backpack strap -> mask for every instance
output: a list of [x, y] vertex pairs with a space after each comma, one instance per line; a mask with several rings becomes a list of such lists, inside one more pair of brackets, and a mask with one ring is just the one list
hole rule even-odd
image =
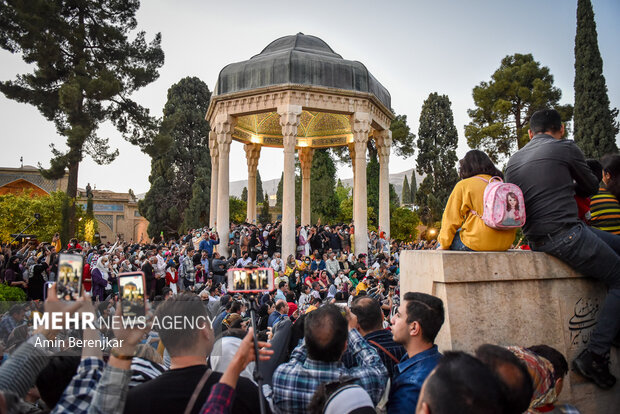
[[203, 375], [198, 383], [195, 388], [185, 409], [184, 414], [187, 414], [191, 413], [199, 395], [206, 383], [212, 372], [212, 371], [209, 367]]
[[373, 340], [368, 340], [369, 343], [376, 346], [377, 347], [381, 350], [390, 358], [397, 364], [401, 362], [391, 353], [384, 347], [375, 341]]

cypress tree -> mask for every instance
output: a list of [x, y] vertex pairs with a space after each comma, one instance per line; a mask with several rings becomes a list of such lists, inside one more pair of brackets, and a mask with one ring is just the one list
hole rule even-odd
[[603, 73], [603, 63], [598, 46], [596, 26], [591, 0], [578, 0], [577, 15], [577, 28], [575, 40], [575, 76], [574, 139], [587, 157], [600, 158], [604, 155], [617, 152], [616, 137], [619, 130], [617, 120], [618, 108], [610, 109], [610, 103], [605, 79]]
[[404, 205], [408, 205], [412, 203], [411, 198], [411, 191], [408, 179], [406, 175], [405, 176], [403, 182], [403, 186], [401, 194], [402, 204]]
[[256, 182], [256, 201], [258, 204], [263, 203], [264, 199], [264, 193], [262, 181], [260, 174], [260, 173], [257, 169]]
[[[367, 205], [372, 208], [376, 216], [379, 210], [379, 180], [380, 166], [377, 157], [376, 152], [373, 153], [369, 152], [369, 161], [367, 165]], [[373, 216], [372, 219], [369, 215], [368, 219], [371, 224], [377, 225], [376, 221]]]
[[248, 192], [247, 187], [243, 187], [243, 189], [241, 195], [241, 200], [247, 203], [248, 197]]
[[317, 149], [314, 153], [311, 170], [310, 186], [311, 198], [311, 210], [312, 222], [316, 222], [316, 219], [321, 218], [321, 223], [330, 223], [337, 217], [339, 205], [335, 192], [336, 180], [335, 182], [336, 170], [334, 162], [327, 149]]
[[[418, 144], [419, 152], [416, 163], [418, 173], [427, 175], [417, 194], [417, 204], [422, 208], [428, 207], [433, 210], [433, 219], [440, 219], [447, 200], [454, 186], [458, 180], [458, 176], [455, 166], [457, 161], [456, 150], [458, 142], [458, 134], [454, 123], [450, 100], [448, 96], [431, 93], [424, 103], [421, 111], [418, 135]], [[424, 191], [425, 195], [419, 194]]]
[[271, 220], [269, 206], [269, 197], [267, 193], [265, 193], [263, 197], [263, 200], [261, 208], [258, 219], [260, 223], [264, 225], [268, 224]]
[[276, 207], [282, 209], [283, 203], [283, 172], [277, 187], [276, 198]]
[[411, 183], [410, 195], [411, 197], [411, 204], [415, 204], [416, 200], [417, 185], [415, 171], [412, 172]]

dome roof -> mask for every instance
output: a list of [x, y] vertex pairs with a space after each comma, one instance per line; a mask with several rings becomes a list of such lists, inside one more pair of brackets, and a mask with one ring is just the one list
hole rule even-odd
[[246, 61], [230, 64], [223, 68], [219, 75], [214, 94], [219, 95], [255, 89], [270, 86], [289, 84], [319, 86], [373, 94], [387, 109], [391, 109], [391, 98], [389, 93], [369, 72], [361, 62], [346, 60], [332, 50], [330, 46], [318, 37], [298, 33], [294, 35], [282, 37], [273, 41], [259, 54]]

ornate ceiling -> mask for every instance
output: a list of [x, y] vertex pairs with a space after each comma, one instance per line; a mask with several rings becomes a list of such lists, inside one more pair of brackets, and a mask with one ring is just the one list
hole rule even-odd
[[[350, 117], [346, 115], [323, 112], [305, 111], [300, 116], [300, 122], [297, 133], [297, 147], [331, 147], [345, 145], [351, 142], [353, 138], [350, 121]], [[268, 112], [238, 117], [233, 138], [243, 143], [257, 143], [265, 146], [278, 147], [283, 147], [281, 127], [279, 120], [279, 115], [275, 112]]]

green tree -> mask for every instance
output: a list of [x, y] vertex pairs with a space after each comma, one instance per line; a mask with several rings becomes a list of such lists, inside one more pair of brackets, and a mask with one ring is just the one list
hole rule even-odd
[[431, 93], [423, 105], [420, 117], [419, 135], [418, 144], [419, 151], [416, 163], [418, 173], [427, 175], [416, 194], [416, 204], [422, 208], [429, 208], [441, 216], [443, 209], [454, 186], [458, 180], [458, 176], [455, 166], [457, 161], [456, 150], [458, 143], [458, 134], [454, 123], [450, 100], [448, 96]]
[[9, 52], [21, 54], [24, 61], [34, 67], [33, 73], [18, 75], [15, 80], [0, 82], [0, 89], [7, 98], [36, 106], [44, 117], [54, 122], [57, 132], [66, 138], [67, 151], [61, 151], [52, 145], [51, 167], [41, 172], [48, 178], [61, 178], [69, 170], [67, 194], [71, 200], [67, 213], [68, 231], [71, 235], [75, 228], [75, 199], [77, 195], [78, 169], [85, 153], [99, 163], [110, 163], [118, 154], [118, 150], [110, 151], [107, 139], [99, 137], [96, 131], [102, 123], [111, 122], [127, 140], [144, 148], [150, 144], [151, 132], [155, 130], [155, 123], [146, 109], [131, 99], [132, 93], [159, 78], [158, 69], [163, 65], [164, 55], [160, 45], [162, 37], [158, 33], [152, 42], [147, 43], [144, 32], [138, 32], [132, 40], [128, 39], [138, 25], [135, 16], [139, 6], [139, 0], [87, 0], [13, 1], [3, 0], [0, 4], [0, 46]]
[[311, 216], [311, 220], [314, 224], [319, 217], [323, 224], [334, 222], [338, 214], [339, 203], [335, 191], [335, 187], [336, 167], [327, 149], [317, 149], [314, 153], [311, 170], [310, 178]]
[[196, 170], [196, 176], [192, 186], [192, 195], [188, 205], [184, 212], [183, 226], [184, 230], [203, 227], [209, 224], [209, 208], [207, 208], [210, 204], [210, 174], [206, 168], [202, 167], [198, 167]]
[[258, 221], [264, 225], [265, 225], [271, 222], [271, 217], [269, 207], [269, 197], [267, 193], [265, 193], [263, 199], [262, 205], [260, 211], [258, 219]]
[[[380, 167], [376, 153], [371, 153], [369, 156], [369, 161], [367, 165], [367, 205], [372, 208], [373, 212], [379, 212], [379, 179]], [[376, 226], [377, 222], [375, 218], [368, 217], [369, 224]]]
[[407, 176], [405, 175], [404, 177], [402, 190], [401, 194], [402, 204], [405, 205], [412, 204], [411, 195], [411, 189]]
[[[33, 221], [34, 213], [38, 213], [42, 216], [28, 229], [26, 233], [36, 235], [39, 241], [51, 241], [54, 234], [61, 231], [65, 222], [62, 214], [63, 204], [69, 205], [69, 197], [62, 191], [53, 192], [48, 196], [34, 196], [29, 191], [18, 195], [8, 194], [0, 196], [0, 232], [0, 241], [9, 243], [13, 238], [9, 234], [17, 234]], [[86, 218], [86, 213], [79, 204], [76, 209], [77, 218]], [[63, 246], [67, 244], [70, 238], [76, 237], [76, 233], [68, 234], [65, 239], [61, 239]], [[84, 237], [78, 233], [77, 237]]]
[[230, 221], [233, 223], [242, 223], [246, 221], [247, 217], [247, 203], [236, 197], [232, 195], [229, 199], [229, 209]]
[[417, 183], [417, 181], [415, 171], [412, 172], [410, 192], [411, 198], [411, 203], [414, 204], [416, 203]]
[[276, 207], [280, 209], [282, 209], [283, 197], [283, 172], [282, 174], [277, 187], [276, 198]]
[[420, 221], [416, 213], [404, 207], [399, 207], [394, 210], [391, 215], [390, 230], [390, 237], [395, 240], [400, 241], [412, 241], [416, 239], [417, 235], [417, 231], [416, 227], [418, 226]]
[[389, 196], [390, 202], [389, 200], [390, 210], [390, 214], [395, 209], [399, 207], [400, 207], [400, 199], [393, 184], [389, 184]]
[[553, 77], [548, 68], [540, 65], [531, 54], [515, 54], [502, 59], [500, 67], [492, 74], [490, 82], [482, 82], [473, 89], [473, 97], [476, 108], [467, 111], [472, 121], [464, 127], [468, 145], [485, 151], [494, 162], [498, 163], [502, 157], [509, 157], [517, 148], [521, 148], [529, 141], [528, 132], [530, 116], [537, 110], [553, 107], [560, 112], [563, 121], [568, 122], [572, 117], [572, 105], [558, 105], [562, 95], [560, 88], [553, 87]]
[[[184, 232], [186, 228], [197, 228], [208, 224], [210, 204], [210, 174], [211, 170], [210, 153], [208, 148], [209, 124], [204, 118], [204, 108], [209, 106], [211, 94], [207, 85], [196, 77], [185, 77], [169, 88], [166, 103], [163, 110], [163, 120], [158, 134], [155, 138], [149, 152], [152, 158], [150, 182], [151, 186], [145, 197], [139, 205], [141, 214], [150, 222], [148, 232], [152, 238], [164, 231], [166, 238]], [[192, 209], [186, 216], [186, 209], [191, 205]], [[199, 178], [199, 187], [194, 185]]]
[[610, 109], [610, 103], [605, 79], [603, 73], [603, 63], [598, 46], [596, 24], [594, 20], [594, 14], [590, 0], [578, 0], [577, 15], [577, 28], [575, 42], [575, 79], [574, 83], [575, 95], [574, 122], [574, 139], [586, 156], [598, 159], [607, 154], [617, 153], [616, 137], [619, 131], [619, 126], [617, 120], [618, 108]]
[[343, 200], [344, 200], [350, 197], [351, 197], [351, 192], [349, 186], [345, 187], [340, 179], [339, 178], [335, 189], [335, 192], [339, 207]]
[[260, 174], [260, 173], [257, 169], [256, 182], [256, 189], [257, 198], [256, 202], [259, 203], [263, 203], [264, 199], [264, 191], [262, 181]]
[[241, 195], [241, 200], [247, 203], [248, 199], [248, 192], [247, 187], [243, 187], [243, 189]]

